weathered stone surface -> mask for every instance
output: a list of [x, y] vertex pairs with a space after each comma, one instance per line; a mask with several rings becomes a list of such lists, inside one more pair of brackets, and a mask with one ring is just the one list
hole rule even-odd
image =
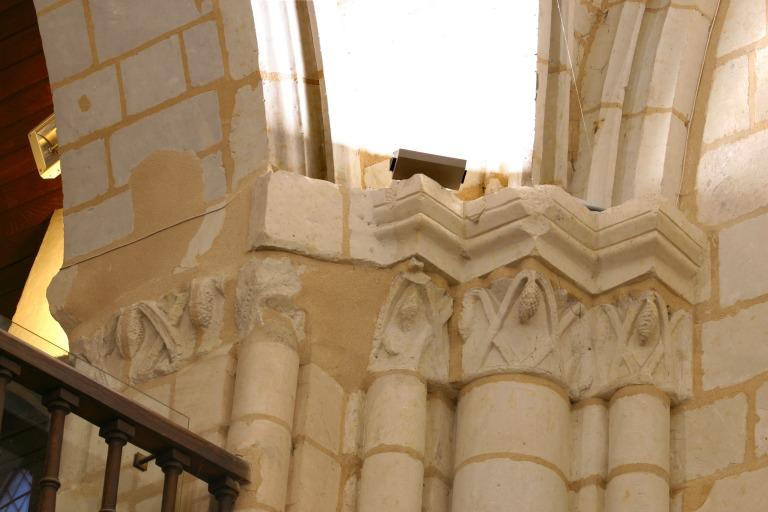
[[755, 42], [766, 35], [766, 2], [747, 0], [730, 0], [725, 16], [725, 20], [717, 49], [717, 56], [721, 56]]
[[299, 375], [294, 430], [294, 435], [306, 437], [317, 443], [327, 450], [333, 453], [339, 453], [340, 448], [342, 420], [344, 413], [344, 391], [338, 383], [318, 366], [311, 363], [301, 367]]
[[202, 159], [201, 163], [203, 172], [203, 198], [206, 203], [223, 197], [227, 191], [226, 172], [223, 166], [221, 152], [219, 151]]
[[252, 5], [250, 0], [221, 0], [220, 9], [224, 26], [225, 37], [231, 77], [236, 80], [244, 77], [259, 70], [259, 54]]
[[121, 117], [120, 97], [115, 67], [109, 66], [74, 82], [68, 84], [54, 90], [53, 95], [60, 144], [68, 144], [96, 130], [106, 127], [119, 121]]
[[766, 483], [768, 479], [768, 467], [754, 471], [745, 472], [733, 477], [725, 478], [715, 482], [704, 504], [694, 512], [722, 512], [727, 511], [750, 512], [763, 512], [768, 501], [768, 487]]
[[65, 216], [64, 224], [65, 230], [65, 260], [71, 259], [107, 245], [128, 235], [133, 231], [134, 223], [134, 214], [131, 193], [127, 191], [114, 196], [86, 209]]
[[217, 93], [208, 92], [193, 97], [142, 119], [114, 133], [111, 137], [111, 147], [112, 169], [116, 186], [121, 186], [128, 182], [132, 170], [143, 160], [156, 150], [162, 149], [199, 151], [210, 147], [222, 140]]
[[231, 408], [231, 401], [234, 370], [234, 359], [225, 353], [197, 361], [178, 372], [175, 382], [173, 408], [181, 412], [191, 419], [189, 427], [193, 432], [201, 432], [225, 426], [228, 422]]
[[125, 92], [127, 113], [132, 114], [140, 112], [181, 94], [186, 90], [186, 85], [183, 68], [179, 38], [174, 35], [122, 61], [121, 65], [122, 77]]
[[254, 191], [254, 210], [251, 221], [251, 243], [254, 248], [265, 247], [280, 247], [293, 251], [327, 258], [336, 259], [341, 255], [342, 233], [342, 199], [338, 187], [330, 183], [309, 179], [300, 175], [281, 171], [268, 174], [259, 178]]
[[357, 455], [361, 447], [363, 430], [363, 416], [365, 397], [363, 391], [356, 391], [348, 395], [345, 408], [344, 431], [342, 446], [342, 453], [346, 455], [351, 454]]
[[267, 144], [267, 133], [262, 86], [260, 82], [257, 86], [245, 85], [237, 91], [235, 98], [235, 106], [231, 122], [231, 130], [229, 138], [231, 154], [234, 161], [234, 173], [232, 181], [232, 188], [236, 189], [239, 181], [252, 172], [264, 170], [269, 160]]
[[756, 79], [754, 100], [757, 119], [762, 121], [768, 118], [768, 48], [761, 48], [756, 50], [755, 55], [755, 77]]
[[86, 69], [93, 63], [82, 2], [68, 2], [40, 16], [38, 20], [39, 28], [45, 54], [49, 78], [52, 83], [58, 82]]
[[336, 512], [339, 499], [338, 495], [340, 487], [341, 469], [339, 463], [307, 442], [299, 442], [294, 451], [289, 492], [286, 510], [292, 512]]
[[223, 76], [224, 72], [223, 59], [219, 41], [218, 29], [214, 20], [194, 26], [183, 33], [183, 37], [189, 71], [191, 86], [202, 86]]
[[755, 442], [757, 455], [760, 456], [768, 454], [768, 382], [759, 388], [756, 395], [756, 411], [758, 418], [755, 428]]
[[62, 182], [65, 208], [69, 208], [98, 196], [106, 192], [108, 188], [109, 176], [104, 143], [103, 139], [99, 139], [80, 148], [64, 152], [61, 157], [62, 173]]
[[768, 259], [765, 252], [765, 242], [768, 235], [768, 214], [749, 219], [720, 231], [719, 246], [720, 272], [720, 303], [724, 308], [738, 301], [752, 298], [768, 293]]
[[105, 60], [117, 56], [168, 32], [192, 21], [210, 11], [212, 7], [210, 0], [170, 0], [159, 2], [152, 0], [134, 0], [128, 3], [121, 0], [102, 0], [97, 2], [90, 2], [91, 15], [93, 22], [95, 40], [99, 58]]
[[768, 371], [768, 302], [752, 306], [732, 316], [704, 323], [702, 329], [702, 356], [703, 386], [705, 390], [737, 384]]
[[673, 414], [671, 423], [672, 433], [671, 475], [673, 486], [696, 478], [703, 477], [734, 464], [741, 463], [745, 456], [747, 421], [747, 401], [744, 393], [731, 398], [720, 400], [710, 405]]
[[[698, 168], [696, 188], [699, 220], [706, 224], [718, 224], [732, 219], [768, 204], [768, 196], [764, 192], [768, 185], [768, 174], [764, 169], [764, 162], [768, 160], [768, 131], [761, 131], [734, 142], [723, 145], [707, 152], [701, 157]], [[734, 97], [738, 94], [730, 92]]]
[[749, 74], [747, 57], [744, 56], [731, 60], [716, 68], [708, 102], [706, 119], [703, 138], [705, 143], [709, 143], [726, 136], [745, 129], [749, 128]]

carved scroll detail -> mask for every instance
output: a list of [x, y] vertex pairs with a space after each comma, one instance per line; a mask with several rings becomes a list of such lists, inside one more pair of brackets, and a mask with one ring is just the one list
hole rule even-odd
[[86, 359], [93, 365], [119, 377], [126, 377], [133, 383], [164, 375], [174, 371], [184, 362], [194, 355], [208, 352], [220, 343], [219, 335], [222, 321], [224, 300], [221, 279], [213, 277], [193, 280], [187, 290], [173, 292], [156, 301], [142, 301], [123, 308], [103, 327], [89, 337], [81, 337], [73, 343], [72, 350]]
[[389, 294], [377, 320], [372, 350], [369, 361], [368, 371], [378, 372], [396, 369], [420, 371], [426, 378], [446, 382], [448, 375], [449, 344], [447, 324], [452, 312], [452, 300], [447, 291], [437, 286], [423, 271], [421, 263], [414, 259], [410, 263], [409, 271], [398, 274], [391, 285]]

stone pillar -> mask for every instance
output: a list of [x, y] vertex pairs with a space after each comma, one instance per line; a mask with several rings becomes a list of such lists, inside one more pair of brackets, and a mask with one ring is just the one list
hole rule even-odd
[[237, 371], [234, 389], [231, 421], [228, 436], [227, 448], [250, 462], [254, 470], [253, 483], [243, 489], [236, 505], [236, 510], [284, 510], [286, 499], [292, 443], [291, 437], [295, 398], [298, 379], [299, 358], [294, 347], [276, 340], [262, 329], [256, 328], [243, 342], [238, 357]]
[[650, 385], [625, 386], [611, 397], [609, 412], [609, 428], [608, 481], [606, 495], [606, 512], [669, 512], [670, 502], [669, 489], [670, 439], [670, 401], [667, 395]]
[[366, 396], [362, 455], [363, 463], [360, 478], [358, 500], [358, 512], [421, 512], [425, 468], [424, 461], [427, 432], [427, 381], [448, 383], [448, 344], [447, 321], [452, 311], [452, 300], [445, 290], [435, 285], [429, 276], [422, 272], [422, 264], [412, 259], [407, 271], [399, 274], [394, 279], [387, 299], [378, 317], [368, 368], [372, 380]]
[[501, 510], [548, 512], [566, 512], [568, 508], [568, 493], [567, 480], [569, 443], [570, 402], [566, 392], [551, 382], [541, 378], [512, 374], [504, 374], [481, 378], [470, 383], [461, 390], [457, 412], [455, 470], [452, 505], [452, 512], [493, 512]]
[[363, 459], [358, 505], [359, 512], [386, 512], [396, 510], [400, 512], [420, 512], [422, 508], [422, 491], [424, 471], [423, 463], [426, 433], [427, 410], [426, 385], [420, 376], [405, 372], [384, 373], [375, 379], [368, 391], [365, 409], [363, 453]]
[[427, 427], [423, 500], [423, 512], [448, 512], [450, 508], [450, 495], [453, 470], [453, 438], [455, 418], [455, 405], [452, 399], [442, 391], [433, 391], [428, 394], [427, 403]]
[[607, 474], [608, 444], [608, 406], [604, 400], [597, 398], [581, 400], [573, 406], [571, 414], [571, 480], [570, 484], [571, 492], [571, 509], [581, 512], [604, 512], [605, 482]]

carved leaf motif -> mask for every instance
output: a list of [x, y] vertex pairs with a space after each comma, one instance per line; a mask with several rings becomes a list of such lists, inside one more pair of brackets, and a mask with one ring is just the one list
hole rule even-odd
[[216, 279], [193, 280], [190, 292], [189, 307], [190, 319], [195, 326], [202, 328], [209, 327], [212, 321], [217, 298], [220, 293], [219, 284]]
[[540, 302], [540, 294], [537, 286], [535, 280], [529, 279], [521, 294], [518, 304], [518, 316], [520, 323], [525, 324], [529, 322], [537, 313]]
[[657, 309], [655, 305], [650, 298], [646, 298], [639, 314], [638, 313], [636, 328], [641, 345], [645, 345], [652, 337], [657, 330], [659, 325], [659, 317]]
[[142, 319], [142, 315], [137, 305], [132, 305], [120, 314], [117, 322], [116, 331], [117, 345], [123, 358], [128, 359], [132, 358], [140, 347], [144, 340], [146, 335], [146, 331]]

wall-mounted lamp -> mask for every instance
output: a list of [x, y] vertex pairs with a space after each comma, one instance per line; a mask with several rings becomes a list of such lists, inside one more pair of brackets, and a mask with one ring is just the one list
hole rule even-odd
[[51, 115], [29, 132], [28, 135], [37, 168], [40, 175], [43, 179], [53, 179], [60, 175], [59, 147], [55, 119], [55, 113]]
[[419, 173], [426, 175], [439, 183], [445, 188], [458, 189], [463, 182], [466, 175], [466, 160], [419, 152], [403, 149], [398, 149], [390, 161], [390, 170], [393, 174], [393, 180], [403, 180]]

